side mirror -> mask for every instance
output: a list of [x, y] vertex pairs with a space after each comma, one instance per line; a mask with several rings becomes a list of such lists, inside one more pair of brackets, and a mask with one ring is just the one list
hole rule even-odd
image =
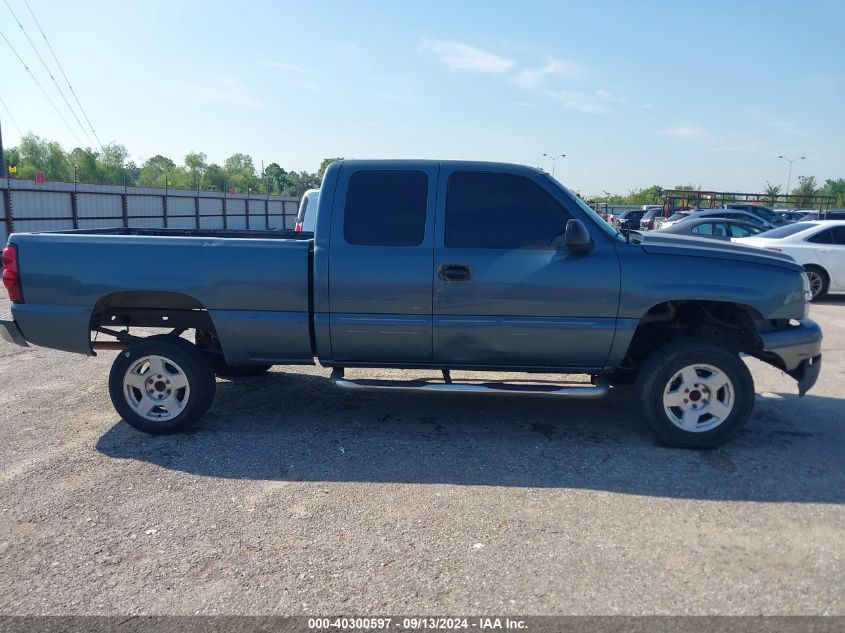
[[564, 244], [567, 249], [575, 254], [584, 255], [588, 253], [592, 248], [593, 244], [591, 237], [586, 227], [580, 220], [574, 219], [570, 219], [567, 223], [565, 231]]

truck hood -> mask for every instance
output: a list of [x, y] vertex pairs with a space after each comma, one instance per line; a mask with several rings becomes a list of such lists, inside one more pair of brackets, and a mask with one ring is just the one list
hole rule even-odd
[[804, 270], [789, 255], [728, 241], [652, 231], [642, 233], [631, 231], [631, 242], [641, 245], [644, 252], [652, 254], [715, 258], [753, 263], [800, 271]]

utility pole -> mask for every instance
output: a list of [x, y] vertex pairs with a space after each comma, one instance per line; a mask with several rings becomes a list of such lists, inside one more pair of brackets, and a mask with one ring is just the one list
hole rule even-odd
[[806, 159], [806, 157], [802, 156], [794, 158], [789, 158], [785, 156], [781, 155], [777, 158], [786, 160], [789, 164], [788, 177], [786, 192], [785, 191], [786, 195], [789, 195], [791, 181], [791, 177], [792, 165], [795, 161], [800, 160]]

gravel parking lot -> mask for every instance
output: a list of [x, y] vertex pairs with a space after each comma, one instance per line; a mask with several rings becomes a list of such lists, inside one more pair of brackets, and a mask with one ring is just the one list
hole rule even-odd
[[0, 481], [0, 613], [77, 614], [312, 614], [316, 613], [677, 614], [845, 614], [845, 298], [833, 298], [811, 307], [825, 332], [823, 373], [814, 391], [799, 401], [793, 381], [772, 368], [751, 359], [758, 397], [751, 424], [735, 441], [717, 450], [698, 452], [660, 448], [639, 425], [630, 389], [618, 389], [604, 401], [586, 402], [399, 394], [348, 394], [331, 386], [326, 369], [277, 367], [266, 377], [219, 382], [215, 404], [200, 426], [187, 436], [149, 437], [132, 430], [114, 414], [105, 383], [114, 351], [92, 358], [0, 343]]

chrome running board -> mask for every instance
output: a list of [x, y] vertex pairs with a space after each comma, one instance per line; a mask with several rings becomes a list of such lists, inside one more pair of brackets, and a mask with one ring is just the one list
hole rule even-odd
[[331, 379], [334, 384], [343, 389], [357, 391], [429, 392], [444, 393], [471, 393], [500, 395], [547, 396], [564, 398], [591, 399], [601, 398], [609, 393], [609, 384], [604, 377], [598, 376], [594, 378], [595, 384], [572, 383], [567, 385], [541, 384], [517, 385], [506, 383], [485, 383], [479, 384], [444, 382], [431, 382], [424, 380], [398, 381], [366, 379], [346, 379], [342, 368], [332, 369]]

